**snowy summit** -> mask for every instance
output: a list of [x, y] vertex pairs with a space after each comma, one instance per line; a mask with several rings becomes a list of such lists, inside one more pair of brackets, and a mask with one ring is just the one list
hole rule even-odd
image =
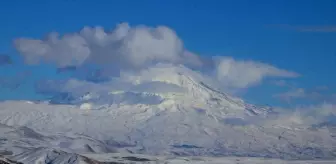
[[[320, 158], [331, 159], [335, 158], [335, 138], [333, 129], [324, 128], [312, 130], [312, 128], [288, 119], [285, 123], [281, 123], [283, 116], [268, 107], [259, 107], [246, 103], [242, 100], [212, 88], [200, 74], [182, 66], [164, 65], [157, 65], [136, 75], [125, 75], [122, 80], [131, 84], [120, 91], [101, 90], [92, 86], [89, 92], [80, 87], [80, 94], [75, 92], [78, 88], [71, 88], [73, 95], [64, 99], [55, 99], [51, 102], [43, 102], [35, 103], [20, 101], [8, 101], [0, 104], [0, 119], [2, 124], [22, 128], [2, 131], [3, 135], [8, 133], [5, 131], [23, 131], [13, 136], [7, 135], [11, 139], [2, 143], [2, 151], [12, 151], [16, 154], [25, 152], [33, 148], [52, 148], [60, 151], [76, 153], [109, 153], [122, 152], [155, 155], [192, 156], [230, 156], [267, 157], [291, 159], [307, 159]], [[14, 145], [21, 146], [11, 138], [13, 137], [25, 143], [25, 147], [13, 149]], [[153, 76], [150, 81], [147, 77], [148, 73]], [[37, 142], [30, 146], [29, 142]], [[61, 100], [63, 105], [56, 102]], [[4, 125], [2, 129], [9, 129]]]

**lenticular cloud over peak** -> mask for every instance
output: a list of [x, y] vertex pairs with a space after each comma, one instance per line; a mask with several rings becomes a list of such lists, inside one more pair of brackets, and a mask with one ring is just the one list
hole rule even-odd
[[117, 64], [121, 67], [142, 67], [153, 62], [185, 63], [190, 61], [183, 58], [187, 57], [189, 58], [196, 64], [200, 64], [196, 56], [190, 52], [186, 51], [183, 46], [183, 43], [172, 29], [164, 26], [153, 27], [141, 26], [130, 27], [126, 22], [118, 25], [112, 30], [108, 32], [101, 27], [85, 27], [77, 33], [69, 34], [65, 34], [61, 36], [57, 33], [50, 33], [46, 39], [40, 40], [38, 39], [22, 38], [15, 40], [15, 46], [19, 52], [23, 55], [28, 63], [48, 62], [56, 64], [60, 67], [80, 65], [87, 63], [102, 64]]

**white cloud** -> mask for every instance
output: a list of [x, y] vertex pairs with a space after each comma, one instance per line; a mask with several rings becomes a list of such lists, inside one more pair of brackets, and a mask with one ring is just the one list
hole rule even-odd
[[15, 40], [15, 46], [18, 51], [25, 57], [25, 61], [29, 64], [38, 64], [41, 60], [58, 64], [60, 66], [65, 66], [82, 64], [90, 54], [90, 50], [87, 46], [86, 41], [82, 37], [77, 34], [70, 34], [66, 35], [59, 39], [57, 33], [50, 33], [46, 40], [39, 40], [22, 38]]
[[297, 99], [306, 99], [312, 101], [320, 101], [331, 102], [335, 102], [336, 98], [335, 99], [335, 94], [328, 93], [329, 88], [325, 86], [319, 86], [312, 89], [296, 88], [294, 88], [286, 92], [273, 95], [273, 97], [278, 98], [282, 100], [289, 101]]
[[117, 25], [117, 27], [110, 32], [106, 32], [102, 27], [84, 27], [79, 33], [67, 34], [61, 37], [60, 37], [58, 33], [50, 33], [46, 39], [42, 40], [26, 38], [20, 38], [15, 40], [15, 47], [25, 58], [28, 64], [37, 63], [41, 61], [54, 63], [61, 67], [72, 65], [80, 65], [84, 63], [109, 64], [115, 64], [120, 66], [118, 67], [140, 67], [156, 62], [184, 63], [201, 64], [197, 56], [190, 52], [185, 50], [183, 44], [174, 31], [164, 26], [159, 26], [155, 28], [144, 26], [131, 27], [126, 23]]
[[311, 127], [312, 125], [316, 125], [331, 122], [329, 121], [334, 121], [336, 120], [332, 120], [332, 116], [336, 116], [336, 106], [335, 104], [327, 103], [323, 103], [316, 105], [302, 106], [288, 109], [282, 108], [274, 108], [278, 113], [276, 117], [268, 118], [264, 119], [266, 120], [257, 120], [260, 121], [264, 125], [277, 125], [288, 126], [292, 128], [297, 127], [294, 125], [302, 125], [307, 127]]
[[[199, 68], [201, 66], [215, 69], [215, 77], [209, 77], [221, 82], [226, 89], [242, 89], [258, 84], [267, 77], [277, 77], [290, 78], [299, 76], [296, 73], [277, 68], [268, 64], [251, 61], [238, 61], [229, 57], [221, 57], [215, 58], [210, 62], [189, 51], [185, 49], [182, 41], [173, 30], [163, 26], [154, 27], [140, 26], [131, 27], [127, 23], [123, 23], [116, 26], [112, 31], [108, 32], [101, 27], [85, 27], [77, 33], [67, 34], [61, 36], [57, 33], [50, 33], [46, 39], [40, 39], [20, 38], [15, 40], [15, 47], [26, 60], [30, 64], [42, 62], [55, 63], [58, 67], [77, 66], [92, 63], [107, 66], [104, 68], [110, 70], [105, 72], [114, 72], [122, 70], [128, 70], [137, 71], [157, 63], [180, 64], [191, 67], [197, 66]], [[149, 78], [154, 78], [155, 75], [150, 75]]]
[[[336, 106], [334, 104], [325, 103], [321, 104], [317, 109], [319, 110], [313, 110], [315, 111], [319, 114], [317, 115], [325, 116], [332, 115], [336, 115]], [[312, 107], [315, 108], [317, 107]]]
[[127, 91], [138, 92], [156, 93], [179, 92], [184, 92], [185, 90], [177, 85], [157, 81], [155, 82], [153, 81], [143, 82], [140, 84], [134, 84], [130, 81], [121, 79], [122, 78], [117, 78], [111, 81], [100, 83], [96, 83], [85, 81], [78, 80], [74, 79], [60, 80], [43, 80], [39, 81], [35, 87], [36, 91], [43, 94], [47, 94], [53, 95], [61, 93], [71, 93], [75, 95], [82, 95], [88, 92], [93, 93], [108, 93], [114, 91], [122, 91], [129, 92]]
[[283, 100], [284, 100], [288, 101], [292, 99], [303, 98], [307, 96], [307, 95], [306, 91], [302, 88], [296, 88], [296, 89], [288, 91], [288, 92], [278, 94], [274, 95], [274, 97], [279, 98]]
[[269, 77], [276, 77], [291, 78], [300, 76], [297, 73], [277, 68], [273, 66], [259, 62], [251, 61], [238, 61], [230, 57], [220, 57], [215, 59], [217, 64], [216, 71], [216, 76], [224, 85], [236, 88], [246, 88], [257, 84], [261, 82], [264, 78]]
[[333, 104], [327, 103], [323, 103], [318, 105], [313, 105], [305, 107], [301, 107], [296, 109], [296, 112], [301, 114], [300, 115], [301, 119], [305, 121], [306, 124], [316, 124], [328, 121], [328, 116], [336, 116], [336, 106]]

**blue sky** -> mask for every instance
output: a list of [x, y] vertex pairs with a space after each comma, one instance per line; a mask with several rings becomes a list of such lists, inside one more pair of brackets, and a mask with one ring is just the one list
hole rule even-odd
[[[273, 95], [301, 88], [305, 90], [305, 95], [309, 92], [315, 92], [315, 88], [327, 86], [329, 90], [322, 93], [327, 96], [336, 93], [335, 87], [336, 81], [336, 27], [336, 1], [330, 0], [319, 1], [315, 0], [276, 0], [272, 1], [262, 0], [251, 1], [247, 0], [229, 0], [225, 1], [215, 0], [204, 1], [198, 0], [183, 0], [159, 1], [155, 0], [133, 1], [129, 0], [121, 1], [110, 1], [72, 0], [50, 1], [41, 0], [27, 1], [12, 0], [4, 2], [0, 6], [1, 35], [0, 40], [0, 52], [12, 55], [15, 59], [20, 60], [13, 46], [13, 40], [20, 37], [41, 38], [50, 32], [56, 31], [62, 34], [76, 32], [86, 26], [102, 26], [106, 29], [112, 29], [118, 23], [127, 22], [131, 25], [143, 24], [147, 26], [165, 25], [174, 30], [183, 41], [186, 49], [203, 56], [222, 55], [230, 56], [236, 59], [247, 59], [270, 64], [277, 67], [299, 73], [301, 76], [297, 78], [286, 80], [286, 85], [277, 86], [275, 80], [266, 80], [260, 85], [248, 89], [243, 96], [248, 100], [260, 104], [283, 105], [284, 102], [280, 101]], [[24, 65], [22, 61], [13, 66], [0, 66], [0, 74], [4, 77], [11, 76], [15, 73], [29, 69], [32, 73], [30, 83], [14, 91], [2, 88], [0, 99], [17, 99], [31, 97], [33, 90], [31, 86], [34, 80], [44, 78], [61, 78], [66, 75], [55, 75], [53, 66], [48, 65], [30, 66]], [[312, 100], [302, 98], [305, 100], [296, 100], [295, 103], [305, 103]], [[320, 102], [329, 98], [321, 98], [316, 102]]]

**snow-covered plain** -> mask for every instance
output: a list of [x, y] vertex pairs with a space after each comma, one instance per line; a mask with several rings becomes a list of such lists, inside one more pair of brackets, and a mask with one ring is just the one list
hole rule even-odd
[[[147, 154], [143, 162], [192, 163], [293, 163], [298, 161], [285, 161], [286, 160], [331, 160], [336, 159], [336, 141], [335, 126], [322, 126], [317, 128], [303, 123], [292, 117], [276, 112], [271, 107], [259, 107], [245, 102], [239, 98], [233, 97], [216, 89], [216, 84], [212, 83], [196, 72], [182, 66], [172, 66], [158, 65], [135, 75], [123, 75], [120, 83], [131, 85], [109, 89], [109, 83], [102, 88], [97, 87], [92, 84], [76, 87], [71, 87], [76, 81], [65, 83], [63, 87], [68, 89], [48, 102], [12, 101], [5, 101], [0, 103], [0, 154], [11, 160], [26, 163], [36, 163], [40, 161], [44, 163], [93, 163], [99, 161], [129, 162], [133, 160], [141, 160], [139, 154]], [[316, 163], [320, 161], [299, 161], [305, 163]], [[321, 161], [325, 163], [336, 161]], [[150, 81], [147, 75], [151, 75]], [[68, 94], [70, 90], [72, 94]]]

